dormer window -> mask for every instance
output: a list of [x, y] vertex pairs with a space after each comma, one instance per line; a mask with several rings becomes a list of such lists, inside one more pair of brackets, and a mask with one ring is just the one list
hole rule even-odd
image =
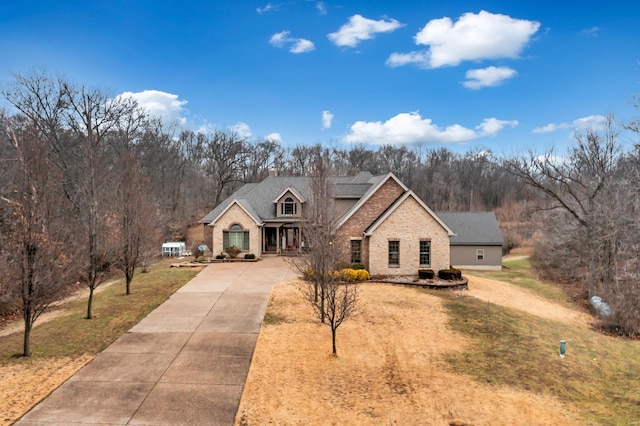
[[296, 210], [296, 204], [292, 198], [291, 197], [287, 197], [283, 202], [281, 205], [281, 214], [284, 215], [296, 215], [297, 211]]

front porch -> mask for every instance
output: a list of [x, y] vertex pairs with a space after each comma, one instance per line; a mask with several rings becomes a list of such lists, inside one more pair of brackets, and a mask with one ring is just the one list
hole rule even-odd
[[296, 256], [301, 253], [305, 246], [300, 227], [295, 224], [289, 223], [267, 223], [262, 228], [262, 253], [267, 254], [275, 254], [285, 256]]

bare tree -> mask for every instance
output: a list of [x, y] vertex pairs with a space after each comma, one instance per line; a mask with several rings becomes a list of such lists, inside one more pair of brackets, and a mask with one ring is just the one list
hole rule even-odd
[[247, 150], [245, 139], [234, 133], [226, 133], [221, 131], [217, 131], [208, 138], [208, 142], [204, 149], [204, 158], [206, 166], [206, 173], [213, 180], [214, 202], [216, 206], [222, 201], [222, 196], [232, 183], [240, 181], [240, 170], [244, 163]]
[[86, 258], [82, 280], [89, 289], [87, 309], [87, 318], [92, 319], [92, 301], [95, 288], [102, 283], [108, 272], [113, 259], [113, 248], [109, 228], [115, 226], [116, 222], [109, 211], [111, 195], [107, 192], [112, 189], [109, 180], [112, 168], [105, 150], [105, 138], [124, 117], [135, 112], [136, 104], [130, 99], [112, 99], [99, 90], [76, 86], [61, 79], [55, 80], [42, 73], [27, 77], [17, 76], [15, 84], [5, 93], [5, 97], [19, 110], [31, 119], [47, 140], [53, 154], [54, 163], [62, 174], [62, 187], [65, 195], [72, 206], [83, 238], [82, 245]]
[[333, 199], [333, 186], [330, 179], [328, 165], [323, 157], [317, 156], [312, 164], [312, 175], [310, 179], [310, 196], [309, 203], [306, 207], [305, 216], [306, 221], [302, 231], [303, 236], [309, 247], [309, 253], [300, 258], [296, 266], [303, 274], [306, 280], [303, 292], [320, 321], [330, 326], [332, 334], [332, 354], [337, 357], [336, 336], [337, 330], [342, 323], [356, 312], [357, 306], [357, 284], [341, 282], [339, 271], [342, 259], [337, 231], [337, 221]]
[[114, 210], [118, 224], [114, 266], [125, 274], [125, 294], [129, 295], [134, 274], [148, 241], [157, 242], [153, 228], [159, 223], [156, 205], [149, 192], [148, 180], [139, 170], [137, 157], [134, 148], [141, 135], [141, 130], [146, 118], [145, 114], [141, 110], [132, 109], [131, 113], [123, 116], [108, 139], [115, 154], [114, 169], [114, 174], [116, 178], [114, 205]]
[[38, 131], [23, 117], [14, 116], [11, 120], [0, 116], [0, 145], [4, 145], [3, 153], [13, 155], [3, 157], [2, 182], [0, 189], [0, 252], [4, 265], [3, 272], [0, 276], [0, 286], [11, 301], [17, 301], [24, 321], [23, 356], [31, 356], [30, 336], [34, 323], [53, 302], [63, 297], [69, 288], [73, 269], [73, 255], [64, 213], [54, 182], [58, 179], [48, 157], [48, 145]]
[[616, 165], [620, 157], [620, 148], [617, 142], [618, 133], [613, 117], [609, 116], [602, 131], [590, 130], [583, 134], [577, 132], [575, 145], [566, 158], [558, 158], [551, 150], [540, 157], [531, 151], [528, 157], [511, 158], [505, 162], [506, 169], [528, 185], [544, 193], [552, 202], [548, 209], [560, 209], [575, 221], [582, 233], [583, 245], [586, 249], [587, 277], [589, 296], [595, 296], [599, 282], [606, 287], [610, 284], [614, 252], [618, 246], [612, 239], [615, 235], [605, 231], [607, 224], [603, 221], [608, 215], [604, 214], [607, 203], [607, 190], [611, 188]]

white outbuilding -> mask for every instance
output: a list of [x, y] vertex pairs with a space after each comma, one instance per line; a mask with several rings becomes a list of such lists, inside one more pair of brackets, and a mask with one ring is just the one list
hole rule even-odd
[[162, 244], [162, 256], [170, 256], [175, 257], [184, 256], [186, 253], [186, 242], [167, 242]]

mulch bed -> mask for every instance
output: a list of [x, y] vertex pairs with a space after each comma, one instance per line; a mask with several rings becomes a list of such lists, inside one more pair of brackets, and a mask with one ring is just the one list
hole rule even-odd
[[399, 276], [397, 277], [372, 277], [372, 281], [398, 285], [408, 286], [440, 290], [468, 290], [468, 282], [467, 278], [463, 277], [462, 280], [450, 281], [438, 279], [421, 279], [415, 276]]

